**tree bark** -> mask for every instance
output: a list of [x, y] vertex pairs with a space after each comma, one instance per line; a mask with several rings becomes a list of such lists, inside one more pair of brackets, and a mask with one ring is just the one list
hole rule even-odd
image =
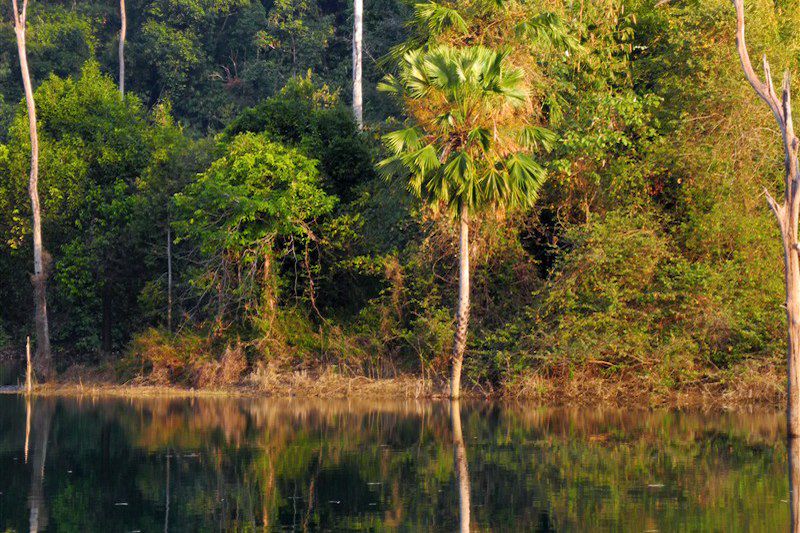
[[119, 43], [119, 88], [120, 94], [124, 96], [125, 88], [125, 68], [124, 51], [127, 29], [127, 21], [125, 0], [120, 0], [120, 11], [121, 21]]
[[459, 529], [461, 533], [468, 533], [470, 530], [470, 487], [467, 456], [462, 431], [460, 411], [460, 404], [458, 400], [451, 400], [451, 421], [453, 437], [454, 451], [454, 469], [459, 492]]
[[31, 146], [31, 164], [29, 182], [29, 193], [32, 207], [34, 272], [32, 279], [34, 294], [36, 336], [36, 368], [45, 379], [52, 375], [51, 352], [46, 297], [46, 282], [47, 274], [45, 270], [41, 225], [41, 212], [38, 188], [39, 150], [36, 113], [33, 90], [27, 61], [26, 40], [26, 26], [27, 0], [23, 0], [22, 11], [19, 10], [17, 0], [12, 0], [14, 23], [21, 72], [28, 114]]
[[748, 52], [745, 39], [744, 0], [734, 0], [737, 17], [736, 47], [745, 76], [759, 97], [769, 106], [780, 129], [784, 148], [784, 200], [779, 204], [772, 196], [768, 190], [764, 190], [767, 201], [777, 220], [781, 235], [784, 255], [787, 328], [787, 432], [790, 437], [800, 436], [800, 354], [800, 259], [798, 255], [798, 215], [800, 211], [800, 166], [798, 162], [798, 151], [800, 144], [793, 128], [790, 76], [789, 71], [785, 71], [780, 99], [774, 88], [770, 66], [765, 55], [763, 59], [764, 82], [755, 73]]
[[353, 112], [359, 129], [363, 129], [362, 63], [362, 45], [363, 23], [363, 0], [354, 0], [354, 22], [353, 45]]
[[456, 328], [453, 349], [450, 388], [450, 397], [457, 400], [460, 396], [460, 389], [462, 365], [466, 347], [468, 325], [470, 310], [470, 277], [469, 254], [469, 238], [468, 215], [466, 207], [462, 207], [459, 222], [460, 229], [459, 246], [459, 289], [458, 306], [456, 314]]
[[787, 343], [787, 419], [788, 436], [797, 438], [800, 434], [800, 261], [798, 257], [796, 227], [795, 222], [795, 231], [786, 236], [784, 240], [785, 281], [786, 289], [786, 312], [788, 328]]

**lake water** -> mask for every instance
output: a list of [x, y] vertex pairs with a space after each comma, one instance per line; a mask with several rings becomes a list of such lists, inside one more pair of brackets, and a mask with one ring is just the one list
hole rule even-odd
[[0, 531], [305, 531], [457, 531], [462, 525], [474, 531], [790, 531], [788, 458], [781, 412], [744, 413], [547, 409], [531, 406], [464, 403], [454, 410], [448, 402], [379, 403], [360, 401], [306, 401], [186, 399], [34, 399], [29, 406], [23, 397], [0, 394]]

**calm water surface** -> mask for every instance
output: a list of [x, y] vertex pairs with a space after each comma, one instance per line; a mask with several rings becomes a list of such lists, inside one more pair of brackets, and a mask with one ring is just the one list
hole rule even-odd
[[207, 400], [35, 399], [29, 406], [23, 397], [0, 394], [0, 531], [306, 531], [456, 531], [463, 525], [474, 531], [789, 531], [790, 523], [788, 460], [783, 428], [785, 418], [779, 413], [626, 412], [610, 410], [562, 410], [466, 403], [451, 412], [450, 403], [393, 403], [250, 400]]

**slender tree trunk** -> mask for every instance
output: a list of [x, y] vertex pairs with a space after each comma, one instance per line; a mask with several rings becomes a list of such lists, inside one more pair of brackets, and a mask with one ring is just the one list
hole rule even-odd
[[21, 72], [28, 114], [31, 145], [31, 165], [29, 183], [29, 193], [32, 207], [34, 271], [32, 279], [34, 294], [36, 337], [36, 368], [46, 379], [52, 375], [51, 352], [46, 297], [46, 282], [47, 274], [45, 270], [41, 225], [41, 213], [38, 186], [39, 153], [37, 123], [34, 97], [27, 59], [26, 44], [26, 22], [27, 0], [23, 1], [21, 12], [19, 11], [17, 1], [11, 0], [14, 13], [14, 24]]
[[787, 420], [788, 434], [792, 437], [800, 437], [800, 282], [800, 260], [798, 256], [796, 230], [791, 238], [792, 245], [784, 243], [786, 299], [786, 312], [788, 328], [787, 344]]
[[353, 112], [359, 129], [363, 129], [362, 63], [362, 45], [363, 23], [363, 0], [354, 0], [354, 22], [353, 45]]
[[800, 143], [794, 132], [792, 115], [790, 73], [785, 71], [781, 97], [777, 95], [773, 83], [770, 66], [765, 55], [763, 60], [764, 82], [755, 73], [750, 59], [745, 40], [744, 0], [734, 0], [737, 18], [736, 45], [742, 68], [746, 78], [757, 94], [769, 107], [780, 129], [784, 151], [784, 199], [779, 204], [765, 188], [765, 197], [777, 220], [781, 235], [784, 254], [787, 330], [787, 432], [790, 437], [800, 437], [800, 265], [798, 237], [798, 217], [800, 213], [800, 165], [797, 160]]
[[462, 431], [460, 411], [460, 404], [458, 400], [451, 400], [451, 420], [454, 448], [454, 469], [459, 492], [459, 529], [461, 533], [468, 533], [470, 530], [470, 487], [467, 456]]
[[172, 261], [172, 250], [171, 227], [168, 219], [166, 235], [167, 275], [167, 327], [168, 331], [172, 331], [173, 296], [173, 284]]
[[119, 88], [120, 94], [124, 96], [125, 90], [125, 68], [124, 51], [127, 29], [127, 21], [125, 0], [120, 0], [120, 11], [121, 21], [119, 41]]
[[31, 348], [30, 335], [26, 339], [26, 393], [29, 397], [32, 391], [33, 379], [33, 371], [31, 353]]
[[470, 309], [470, 282], [468, 213], [464, 206], [460, 212], [459, 263], [459, 291], [458, 306], [456, 314], [456, 329], [453, 348], [450, 388], [450, 393], [452, 400], [460, 397], [460, 388], [462, 365], [465, 352]]

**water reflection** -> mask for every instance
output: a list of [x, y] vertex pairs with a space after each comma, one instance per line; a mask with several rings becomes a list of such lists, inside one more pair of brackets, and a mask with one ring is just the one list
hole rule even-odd
[[798, 441], [786, 444], [781, 413], [701, 413], [556, 410], [483, 404], [191, 400], [32, 400], [0, 394], [0, 531], [46, 530], [93, 531], [319, 530], [484, 531], [581, 531], [588, 525], [601, 530], [787, 531], [797, 522], [799, 501], [794, 487], [800, 486]]
[[53, 415], [52, 402], [48, 401], [37, 402], [35, 411], [30, 397], [26, 397], [26, 424], [25, 447], [25, 462], [28, 463], [29, 449], [32, 443], [32, 453], [30, 481], [30, 489], [28, 495], [29, 521], [29, 532], [34, 533], [47, 528], [47, 521], [46, 502], [44, 492], [44, 481], [46, 460], [52, 415]]
[[470, 484], [466, 448], [463, 437], [461, 421], [460, 403], [458, 399], [451, 402], [451, 420], [453, 439], [454, 469], [458, 488], [459, 502], [459, 528], [462, 533], [468, 533], [470, 530]]
[[794, 533], [800, 533], [800, 438], [788, 438], [789, 486], [790, 490], [791, 516], [791, 531]]

